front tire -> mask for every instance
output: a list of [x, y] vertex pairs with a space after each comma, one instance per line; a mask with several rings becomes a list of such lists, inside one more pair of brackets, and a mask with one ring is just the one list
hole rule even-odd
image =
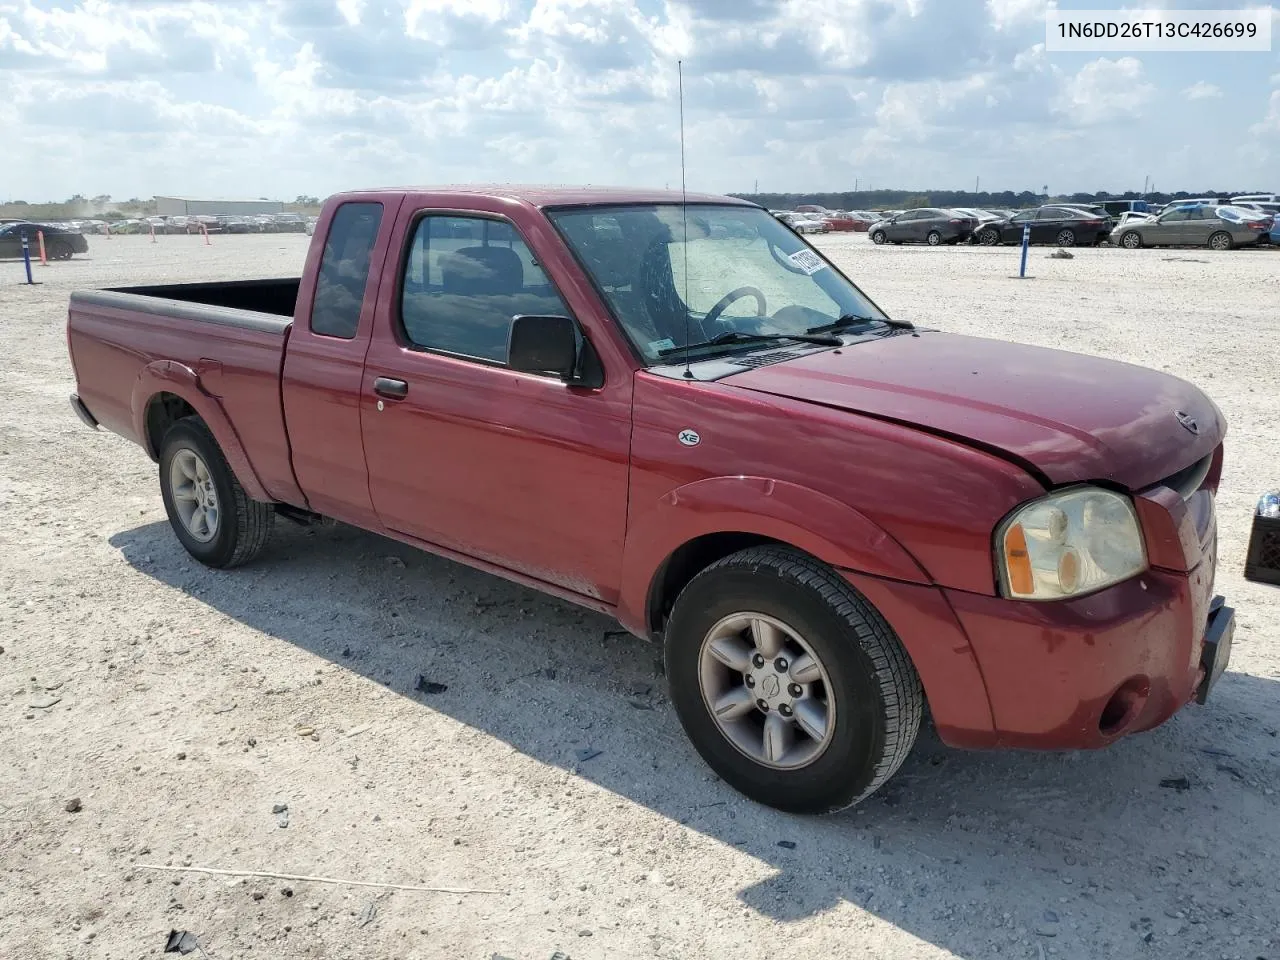
[[1141, 235], [1135, 231], [1131, 231], [1122, 235], [1120, 239], [1120, 246], [1126, 249], [1132, 250], [1139, 249], [1143, 244]]
[[879, 245], [885, 244], [887, 240], [886, 234], [882, 231], [871, 231], [871, 239], [874, 244]]
[[978, 235], [978, 242], [982, 245], [992, 246], [1000, 244], [1001, 240], [999, 232], [993, 228], [981, 231]]
[[228, 465], [212, 433], [202, 420], [194, 416], [181, 419], [170, 427], [162, 440], [159, 474], [162, 496], [169, 521], [178, 539], [190, 555], [208, 567], [231, 568], [248, 562], [259, 554], [268, 541], [275, 514], [272, 506], [249, 498]]
[[709, 766], [729, 784], [753, 800], [786, 811], [808, 813], [837, 811], [863, 800], [887, 781], [907, 757], [921, 722], [925, 700], [918, 676], [900, 641], [877, 610], [833, 570], [809, 556], [785, 547], [754, 547], [722, 559], [695, 576], [678, 597], [665, 636], [665, 655], [673, 705], [690, 740]]

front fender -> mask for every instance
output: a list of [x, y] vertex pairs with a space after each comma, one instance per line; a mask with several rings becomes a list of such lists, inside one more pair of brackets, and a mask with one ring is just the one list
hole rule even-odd
[[642, 635], [648, 635], [647, 613], [650, 588], [668, 558], [680, 547], [698, 537], [715, 533], [748, 533], [767, 537], [796, 547], [833, 566], [900, 581], [930, 583], [929, 577], [906, 549], [870, 519], [845, 503], [801, 485], [760, 477], [711, 477], [674, 489], [644, 510], [633, 512], [624, 548], [619, 618], [626, 627]]
[[131, 398], [131, 412], [134, 432], [139, 442], [153, 459], [159, 460], [160, 451], [152, 448], [147, 428], [147, 415], [152, 400], [160, 393], [170, 393], [186, 401], [202, 419], [213, 434], [229, 466], [248, 496], [255, 500], [268, 502], [272, 500], [254, 471], [235, 430], [218, 400], [203, 389], [199, 374], [190, 367], [173, 360], [156, 360], [144, 367], [135, 382]]

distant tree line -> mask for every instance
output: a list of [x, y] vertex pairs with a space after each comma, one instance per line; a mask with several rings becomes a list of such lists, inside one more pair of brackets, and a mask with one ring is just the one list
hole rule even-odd
[[1268, 192], [1260, 190], [1208, 190], [1197, 192], [1178, 191], [1173, 193], [1151, 192], [1144, 194], [1133, 191], [1118, 193], [1106, 192], [1047, 195], [1028, 191], [977, 192], [957, 190], [875, 190], [865, 191], [787, 193], [735, 193], [730, 195], [757, 203], [770, 209], [792, 209], [799, 205], [818, 205], [830, 209], [850, 210], [869, 209], [889, 209], [925, 207], [1018, 208], [1036, 206], [1047, 203], [1095, 203], [1107, 200], [1145, 200], [1155, 203], [1164, 204], [1175, 200], [1199, 197], [1229, 197], [1242, 194]]

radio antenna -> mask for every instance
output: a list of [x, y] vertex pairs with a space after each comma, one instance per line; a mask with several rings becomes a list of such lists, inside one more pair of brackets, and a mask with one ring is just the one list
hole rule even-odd
[[689, 347], [690, 336], [689, 321], [689, 294], [687, 207], [683, 105], [682, 60], [677, 60], [678, 76], [679, 124], [681, 177], [682, 245], [683, 253], [684, 275], [683, 309], [684, 317], [684, 350], [685, 368], [683, 376], [687, 379], [694, 378], [690, 368]]

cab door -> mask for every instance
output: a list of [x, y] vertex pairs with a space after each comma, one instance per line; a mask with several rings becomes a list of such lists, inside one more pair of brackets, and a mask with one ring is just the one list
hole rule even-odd
[[[400, 273], [385, 280], [359, 398], [372, 503], [384, 527], [608, 604], [617, 602], [626, 519], [631, 419], [631, 377], [605, 348], [603, 306], [587, 297], [585, 280], [572, 286], [576, 297], [571, 303], [552, 280], [551, 264], [565, 271], [579, 269], [539, 214], [529, 214], [541, 228], [535, 242], [526, 237], [496, 200], [493, 210], [454, 211], [406, 202], [395, 234]], [[604, 382], [596, 387], [572, 386], [556, 377], [514, 371], [506, 365], [510, 320], [517, 314], [569, 316], [578, 324], [585, 350], [603, 358]]]

